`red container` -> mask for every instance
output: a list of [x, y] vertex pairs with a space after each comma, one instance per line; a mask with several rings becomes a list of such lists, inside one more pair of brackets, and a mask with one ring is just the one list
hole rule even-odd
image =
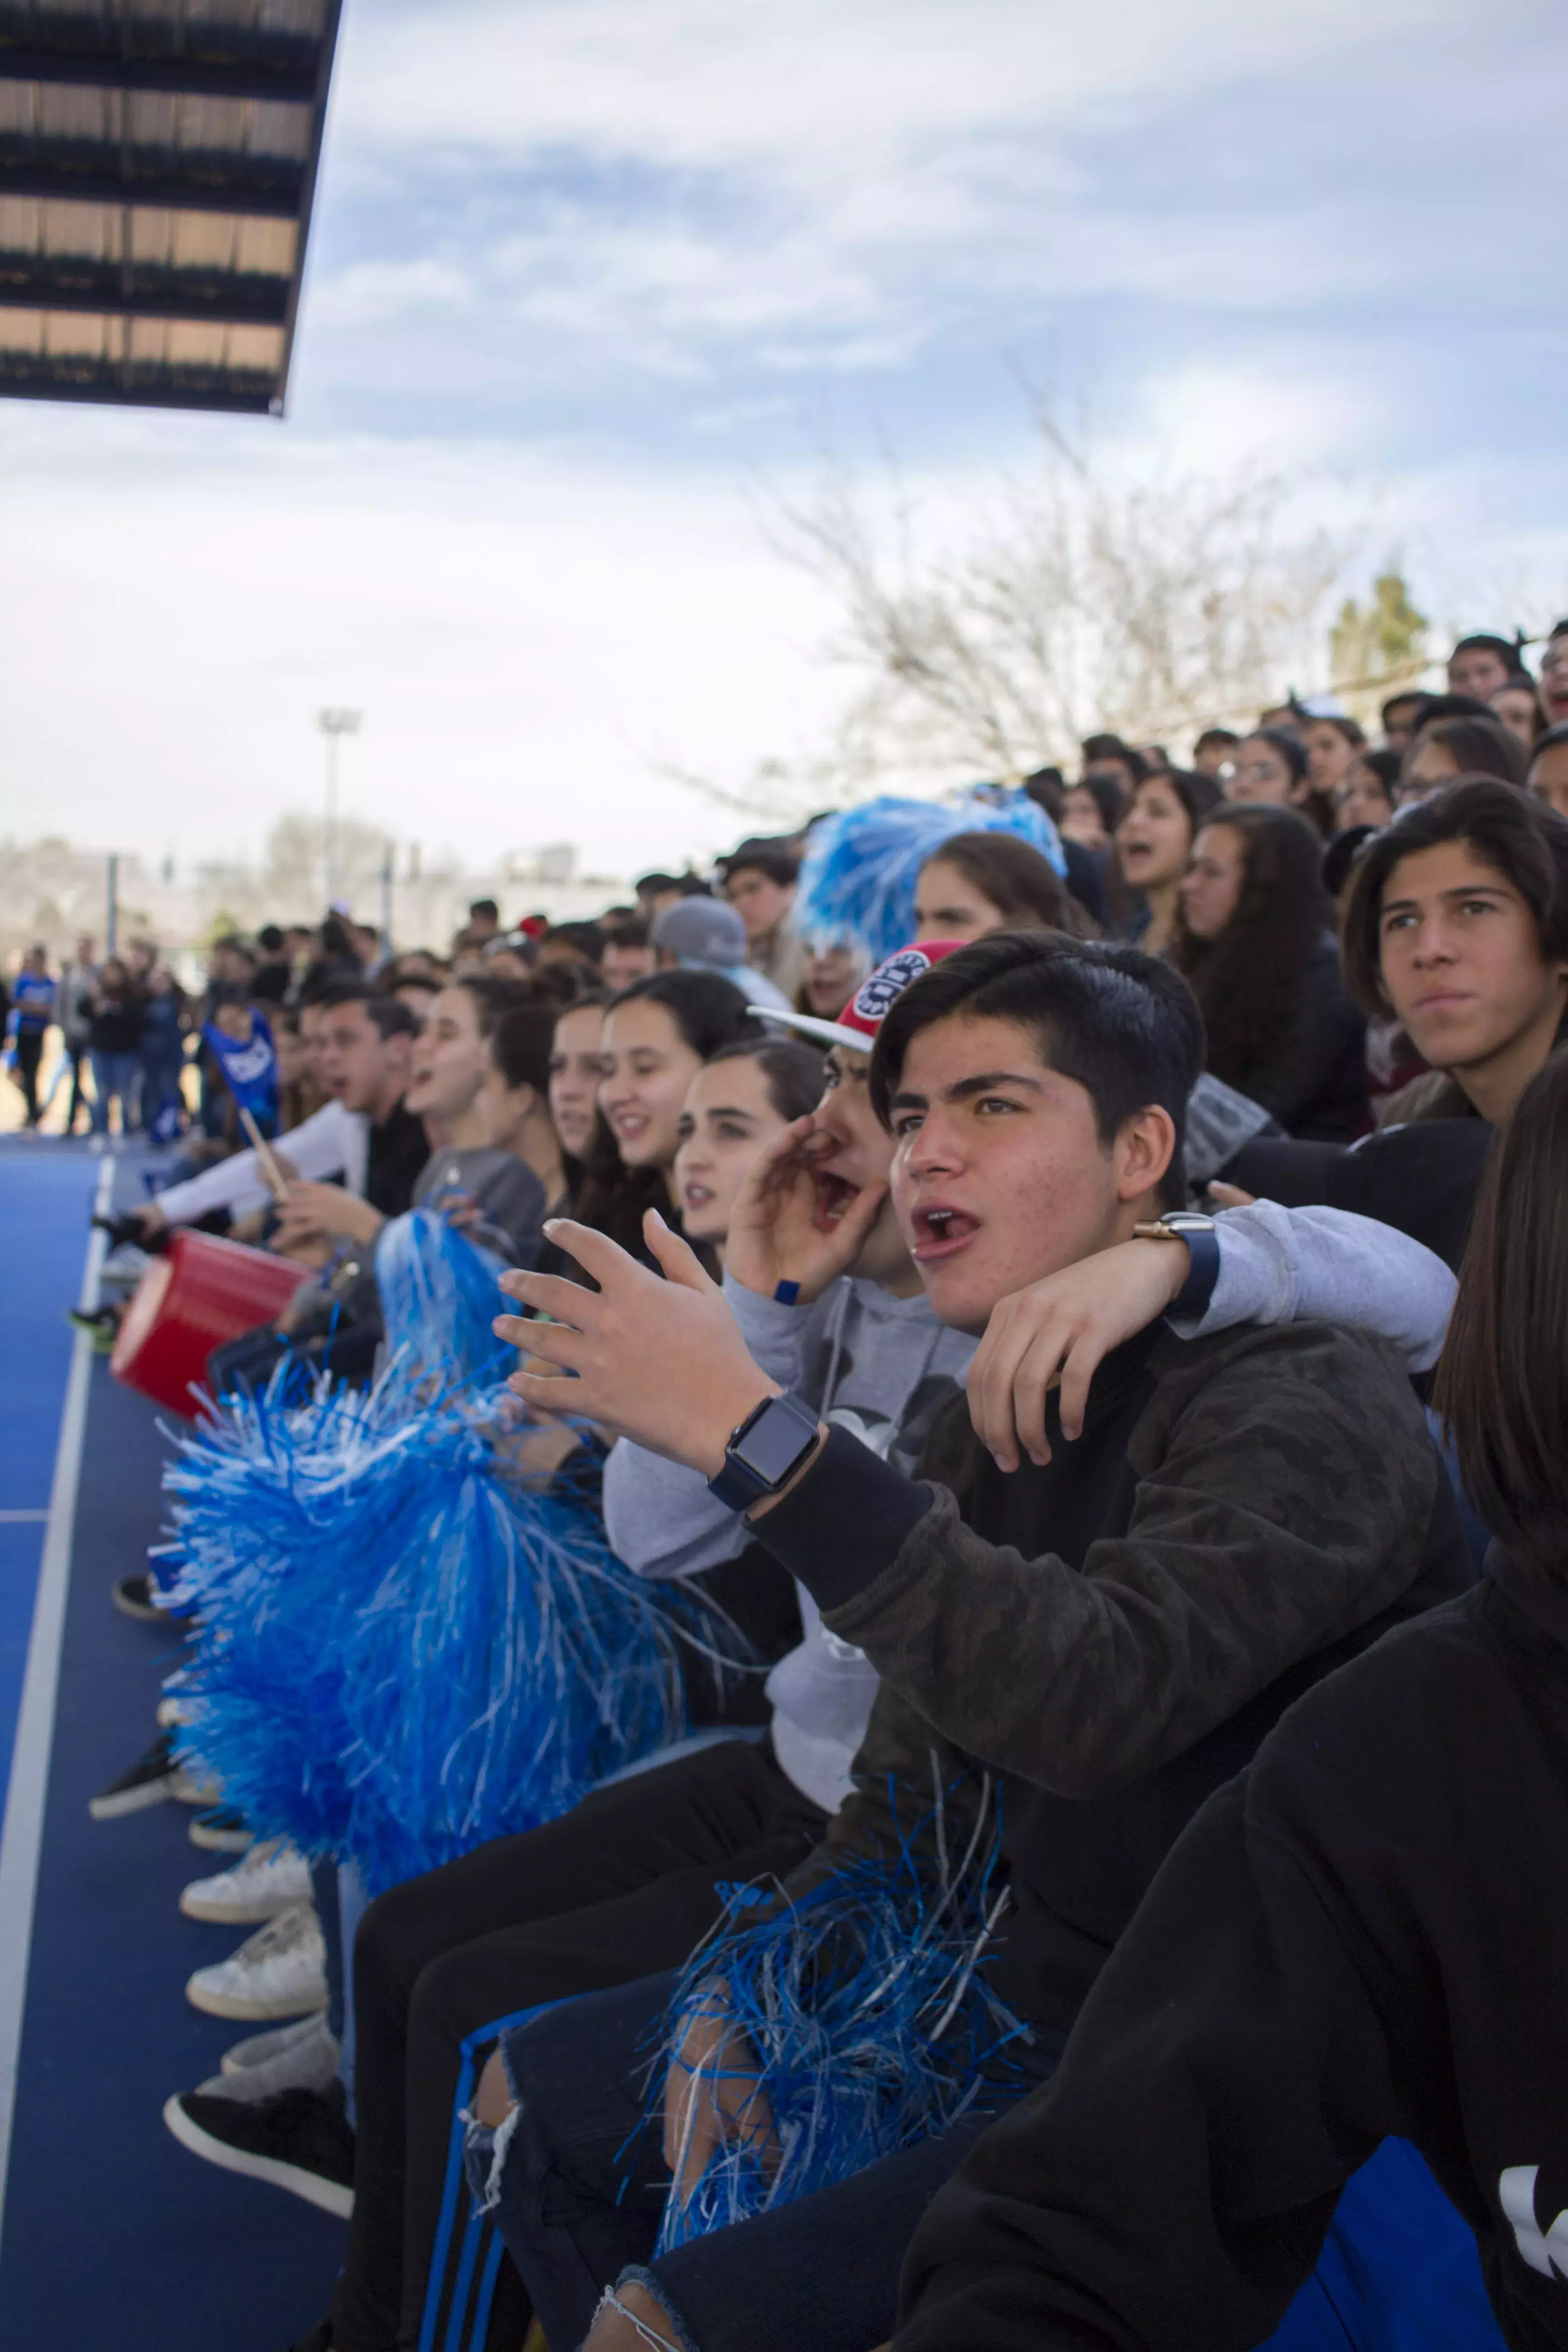
[[124, 1314], [110, 1362], [113, 1376], [142, 1394], [187, 1418], [194, 1417], [190, 1387], [205, 1381], [207, 1360], [216, 1346], [272, 1321], [307, 1277], [305, 1270], [277, 1255], [195, 1231], [180, 1231], [141, 1279]]

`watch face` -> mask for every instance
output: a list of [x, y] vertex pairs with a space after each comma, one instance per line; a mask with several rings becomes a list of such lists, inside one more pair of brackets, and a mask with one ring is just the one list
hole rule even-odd
[[816, 1432], [805, 1425], [801, 1416], [775, 1398], [748, 1431], [734, 1451], [747, 1468], [772, 1486], [781, 1481], [810, 1444]]

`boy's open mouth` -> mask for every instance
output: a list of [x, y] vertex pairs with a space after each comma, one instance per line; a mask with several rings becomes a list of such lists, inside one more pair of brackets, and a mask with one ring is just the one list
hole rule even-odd
[[841, 1220], [849, 1203], [858, 1194], [860, 1188], [843, 1178], [822, 1170], [813, 1171], [816, 1195], [814, 1221], [819, 1232], [829, 1232]]
[[940, 1202], [917, 1209], [914, 1218], [915, 1240], [911, 1255], [917, 1263], [923, 1265], [955, 1254], [968, 1244], [980, 1228], [979, 1220], [959, 1208]]

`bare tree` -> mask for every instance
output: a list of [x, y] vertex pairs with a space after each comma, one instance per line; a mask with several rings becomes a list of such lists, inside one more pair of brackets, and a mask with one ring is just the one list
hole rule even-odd
[[856, 484], [836, 480], [814, 508], [787, 516], [785, 543], [837, 595], [844, 620], [828, 653], [866, 681], [845, 714], [834, 764], [849, 793], [874, 776], [1020, 775], [1048, 760], [1069, 760], [1083, 735], [1104, 729], [1138, 741], [1255, 715], [1295, 677], [1310, 677], [1319, 664], [1317, 614], [1348, 553], [1321, 531], [1292, 537], [1286, 529], [1287, 486], [1275, 477], [1242, 469], [1225, 480], [1151, 465], [1131, 470], [1084, 442], [1072, 442], [1047, 407], [1037, 410], [1038, 462], [1027, 476], [1005, 480], [960, 546], [925, 547], [914, 502], [899, 496], [890, 523], [879, 523]]

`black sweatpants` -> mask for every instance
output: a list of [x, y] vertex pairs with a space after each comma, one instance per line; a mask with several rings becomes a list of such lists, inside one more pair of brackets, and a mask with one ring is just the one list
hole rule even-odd
[[332, 2311], [334, 2352], [417, 2352], [429, 2297], [439, 2315], [430, 2342], [516, 2348], [527, 2328], [527, 2300], [490, 2225], [471, 2220], [453, 2107], [468, 2100], [500, 2025], [553, 2001], [632, 1981], [659, 1969], [679, 1967], [721, 1912], [717, 1884], [788, 1871], [817, 1843], [827, 1819], [782, 1772], [767, 1742], [723, 1741], [597, 1791], [561, 1820], [499, 1842], [381, 1895], [363, 1916], [354, 1947], [356, 2151], [354, 2210], [346, 2265]]
[[37, 1078], [46, 1033], [41, 1029], [19, 1028], [15, 1039], [17, 1081], [24, 1098], [27, 1126], [35, 1125], [38, 1119]]

